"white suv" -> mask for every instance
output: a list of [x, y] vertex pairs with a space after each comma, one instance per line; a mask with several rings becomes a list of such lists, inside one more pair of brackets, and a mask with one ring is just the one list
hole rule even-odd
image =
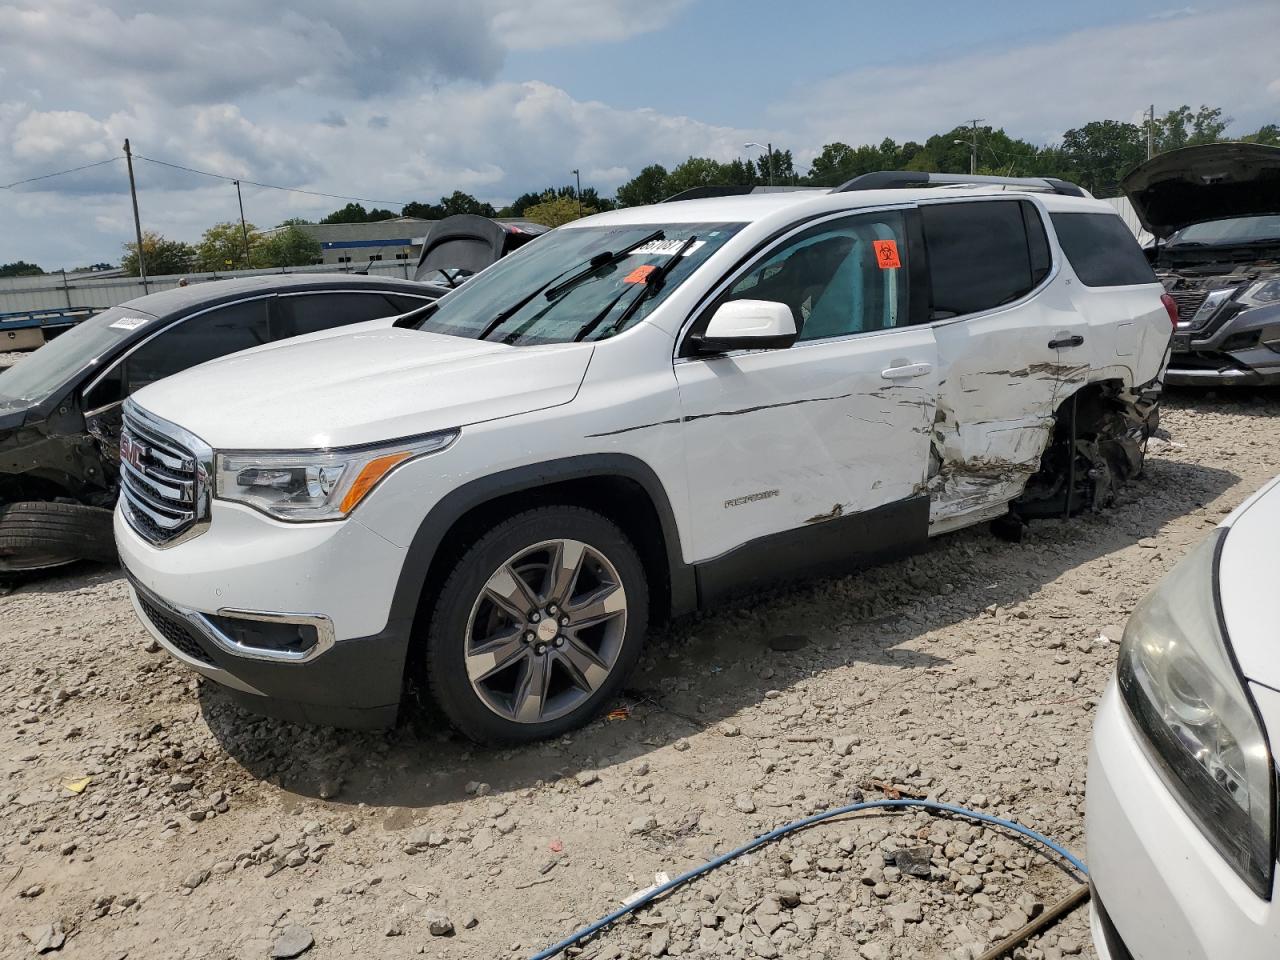
[[871, 174], [833, 191], [792, 191], [682, 201], [605, 213], [550, 232], [430, 306], [408, 315], [271, 345], [207, 364], [142, 390], [128, 403], [116, 535], [142, 620], [183, 663], [233, 689], [255, 709], [301, 720], [372, 726], [394, 721], [406, 673], [422, 675], [443, 712], [463, 732], [482, 741], [522, 741], [558, 734], [584, 722], [617, 693], [653, 619], [691, 611], [770, 582], [849, 569], [923, 548], [930, 536], [993, 518], [1066, 513], [1107, 503], [1115, 486], [1140, 470], [1172, 329], [1172, 310], [1135, 240], [1109, 206], [1060, 181], [950, 182], [940, 175]]

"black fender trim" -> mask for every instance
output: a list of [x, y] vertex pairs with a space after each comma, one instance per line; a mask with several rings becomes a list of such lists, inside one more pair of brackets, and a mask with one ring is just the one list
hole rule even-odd
[[662, 530], [670, 581], [671, 615], [677, 616], [693, 612], [698, 607], [696, 582], [692, 566], [684, 562], [678, 527], [666, 490], [652, 468], [636, 457], [616, 452], [580, 455], [516, 468], [475, 479], [451, 491], [434, 506], [420, 524], [410, 543], [393, 596], [390, 622], [412, 624], [419, 605], [432, 562], [447, 533], [459, 519], [473, 509], [493, 500], [561, 482], [594, 478], [622, 478], [635, 482], [643, 489], [655, 508]]
[[708, 607], [760, 588], [801, 579], [844, 574], [921, 551], [928, 543], [929, 496], [917, 495], [861, 512], [844, 514], [834, 511], [830, 517], [816, 518], [803, 526], [752, 540], [713, 559], [695, 565], [701, 606]]

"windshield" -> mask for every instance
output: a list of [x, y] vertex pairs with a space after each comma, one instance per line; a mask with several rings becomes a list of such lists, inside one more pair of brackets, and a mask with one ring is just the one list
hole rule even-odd
[[[464, 286], [442, 298], [417, 326], [423, 331], [517, 345], [529, 345], [606, 339], [647, 316], [657, 304], [743, 226], [739, 223], [683, 223], [679, 224], [564, 228], [548, 233], [470, 279]], [[614, 256], [633, 247], [625, 256]]]
[[137, 330], [155, 320], [153, 316], [125, 306], [116, 306], [82, 322], [43, 346], [0, 375], [0, 400], [42, 400], [52, 392], [64, 386], [76, 373], [113, 355], [121, 343], [132, 338]]
[[1228, 245], [1273, 242], [1280, 243], [1280, 215], [1261, 215], [1212, 221], [1190, 225], [1174, 234], [1168, 241], [1169, 247], [1183, 244], [1196, 245]]

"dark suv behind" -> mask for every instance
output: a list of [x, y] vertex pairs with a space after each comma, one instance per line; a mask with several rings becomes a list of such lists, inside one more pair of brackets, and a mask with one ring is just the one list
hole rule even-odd
[[1122, 183], [1144, 226], [1157, 238], [1149, 254], [1162, 283], [1178, 304], [1180, 317], [1172, 344], [1172, 354], [1165, 382], [1170, 385], [1280, 385], [1280, 148], [1250, 143], [1224, 143], [1190, 147], [1162, 154], [1134, 169]]

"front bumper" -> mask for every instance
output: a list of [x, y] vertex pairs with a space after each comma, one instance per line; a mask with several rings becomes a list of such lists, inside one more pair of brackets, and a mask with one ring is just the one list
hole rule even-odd
[[1095, 947], [1103, 960], [1222, 960], [1271, 960], [1280, 955], [1280, 909], [1252, 893], [1213, 848], [1182, 809], [1148, 759], [1113, 681], [1099, 706], [1089, 758], [1086, 825], [1090, 877], [1096, 900], [1092, 918]]
[[[284, 525], [238, 507], [219, 505], [207, 533], [169, 549], [155, 548], [135, 533], [117, 509], [114, 529], [120, 557], [130, 581], [136, 614], [152, 636], [182, 663], [223, 686], [250, 710], [298, 722], [369, 728], [393, 725], [399, 709], [411, 622], [389, 618], [391, 599], [405, 551], [352, 521], [310, 525]], [[276, 614], [318, 625], [318, 643], [301, 656], [264, 655], [262, 650], [238, 647], [207, 618], [231, 610]]]
[[1201, 326], [1193, 328], [1180, 324], [1174, 333], [1170, 359], [1164, 383], [1174, 386], [1280, 386], [1280, 309], [1268, 306], [1243, 309], [1229, 303]]

